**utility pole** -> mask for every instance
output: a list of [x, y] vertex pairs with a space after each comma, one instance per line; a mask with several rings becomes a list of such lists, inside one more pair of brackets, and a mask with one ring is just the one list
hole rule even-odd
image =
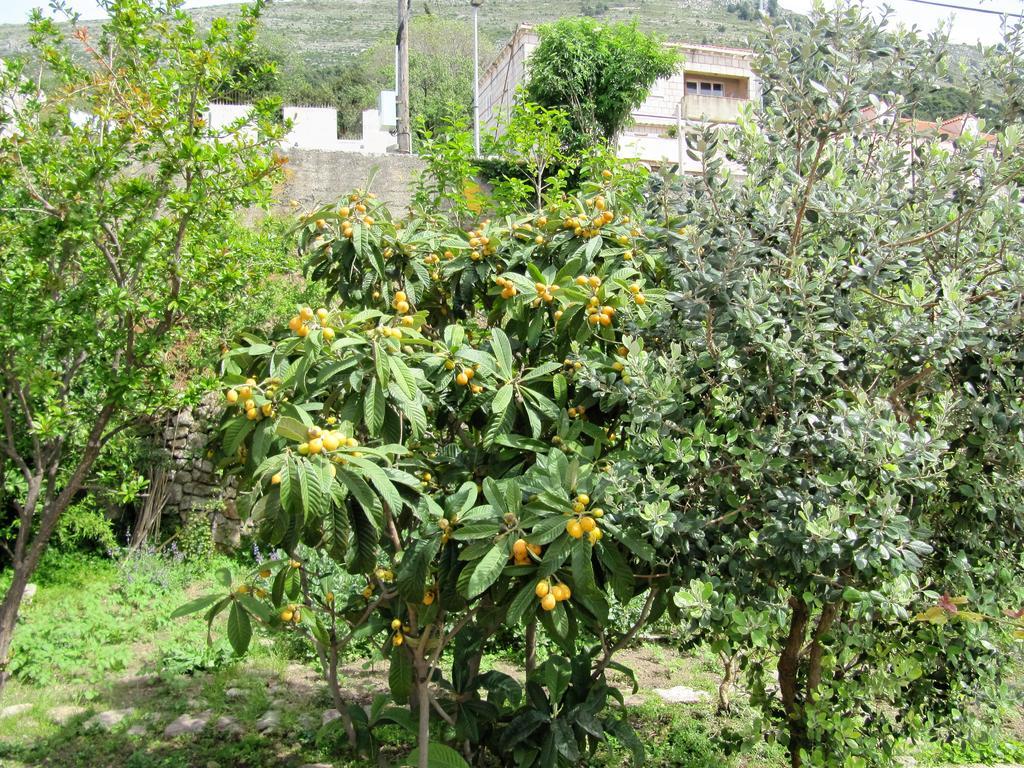
[[683, 123], [683, 119], [685, 99], [685, 92], [683, 96], [677, 104], [676, 113], [677, 148], [678, 154], [678, 175], [684, 175], [684, 164], [686, 160], [685, 153], [685, 140]]
[[480, 116], [479, 93], [479, 51], [478, 28], [478, 11], [484, 0], [470, 0], [472, 9], [473, 38], [473, 131], [475, 156], [480, 157]]
[[398, 0], [398, 28], [396, 41], [397, 53], [397, 129], [398, 151], [405, 154], [411, 153], [411, 133], [409, 103], [409, 24], [411, 13], [411, 0]]

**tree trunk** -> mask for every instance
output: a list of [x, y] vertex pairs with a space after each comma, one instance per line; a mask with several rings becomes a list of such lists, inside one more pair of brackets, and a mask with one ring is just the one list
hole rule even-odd
[[525, 671], [527, 679], [535, 672], [536, 666], [537, 636], [536, 638], [537, 623], [536, 619], [532, 619], [527, 626], [525, 640], [526, 646], [525, 667]]
[[430, 705], [429, 680], [417, 669], [418, 708], [418, 734], [417, 738], [418, 750], [418, 757], [417, 768], [429, 768], [429, 745], [430, 735], [429, 731]]
[[808, 605], [801, 599], [794, 596], [790, 598], [791, 616], [789, 633], [778, 662], [778, 671], [781, 698], [787, 721], [789, 736], [788, 748], [792, 768], [801, 768], [802, 764], [801, 750], [806, 744], [806, 727], [798, 692], [798, 681], [800, 658], [809, 617]]
[[328, 685], [334, 707], [340, 716], [351, 748], [355, 754], [358, 747], [357, 737], [352, 719], [349, 714], [346, 703], [342, 695], [338, 679], [338, 653], [337, 638], [332, 628], [330, 635], [331, 645], [327, 648], [322, 648], [318, 642], [315, 643]]
[[10, 674], [8, 667], [9, 663], [9, 652], [21, 602], [31, 574], [24, 561], [15, 564], [13, 580], [0, 604], [0, 695], [2, 693]]
[[734, 680], [736, 668], [736, 654], [728, 655], [722, 654], [723, 668], [723, 676], [718, 689], [718, 703], [717, 710], [718, 714], [725, 714], [731, 711], [731, 706], [730, 695]]
[[[35, 476], [29, 477], [28, 491], [19, 521], [20, 525], [12, 565], [14, 573], [12, 582], [0, 604], [0, 698], [9, 678], [9, 654], [18, 614], [25, 589], [36, 569], [59, 520], [81, 489], [102, 449], [104, 432], [115, 410], [113, 405], [108, 403], [99, 413], [87, 439], [82, 456], [63, 489], [53, 496], [53, 489], [59, 466], [59, 455], [43, 467]], [[39, 509], [42, 509], [38, 531], [30, 535]], [[49, 478], [47, 488], [44, 493], [43, 484], [45, 478]]]
[[823, 608], [813, 635], [809, 652], [808, 663], [807, 694], [811, 696], [820, 684], [822, 671], [821, 669], [823, 653], [822, 638], [830, 629], [838, 611], [839, 602], [826, 604]]

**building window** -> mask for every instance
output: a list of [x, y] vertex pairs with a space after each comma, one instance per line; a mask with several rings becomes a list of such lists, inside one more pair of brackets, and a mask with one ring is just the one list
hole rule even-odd
[[686, 81], [686, 92], [690, 94], [696, 94], [721, 97], [724, 96], [724, 85], [722, 82], [708, 81]]

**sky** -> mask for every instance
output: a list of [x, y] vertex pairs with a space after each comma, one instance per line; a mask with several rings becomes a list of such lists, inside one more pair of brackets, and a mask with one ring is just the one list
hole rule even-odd
[[[916, 25], [923, 30], [929, 31], [952, 19], [951, 38], [954, 42], [972, 44], [979, 41], [985, 44], [992, 44], [1000, 39], [1000, 17], [996, 15], [937, 7], [910, 0], [888, 0], [895, 13], [895, 17], [907, 25]], [[0, 23], [24, 23], [31, 8], [47, 4], [42, 0], [0, 0]], [[999, 12], [1024, 13], [1024, 0], [937, 0], [954, 5], [977, 8]], [[83, 19], [93, 19], [101, 17], [95, 0], [67, 0], [70, 6], [81, 13]], [[813, 0], [780, 0], [780, 5], [788, 9], [804, 13], [809, 12]], [[186, 7], [221, 4], [225, 0], [188, 0]], [[883, 5], [882, 0], [863, 0], [867, 6], [877, 8]], [[349, 0], [336, 0], [343, 3]], [[825, 0], [827, 6], [831, 0]]]
[[[0, 0], [0, 24], [25, 22], [31, 9], [38, 7], [48, 8], [48, 0]], [[73, 10], [79, 12], [84, 20], [103, 18], [103, 14], [99, 10], [97, 2], [93, 0], [66, 0], [68, 6]], [[185, 7], [193, 7], [223, 4], [232, 0], [189, 0], [185, 3]], [[347, 2], [347, 0], [339, 0], [339, 2]]]
[[[1002, 18], [998, 15], [939, 7], [909, 0], [890, 0], [886, 3], [881, 0], [863, 0], [865, 6], [876, 9], [887, 5], [893, 10], [893, 19], [909, 27], [915, 25], [923, 31], [931, 31], [952, 20], [950, 40], [956, 43], [973, 44], [979, 41], [987, 45], [998, 42], [1002, 37], [1000, 30]], [[1024, 14], [1024, 0], [935, 0], [946, 4], [1013, 14]], [[812, 0], [779, 0], [779, 4], [785, 8], [807, 14], [813, 5]], [[826, 6], [833, 5], [826, 0]]]

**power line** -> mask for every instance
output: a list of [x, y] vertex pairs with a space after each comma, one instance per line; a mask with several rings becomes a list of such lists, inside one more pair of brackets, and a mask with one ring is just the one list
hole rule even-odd
[[915, 3], [971, 12], [985, 14], [1020, 18], [1024, 18], [1024, 14], [1012, 13], [1011, 12], [965, 6], [942, 2], [935, 0], [904, 0], [907, 2]]

